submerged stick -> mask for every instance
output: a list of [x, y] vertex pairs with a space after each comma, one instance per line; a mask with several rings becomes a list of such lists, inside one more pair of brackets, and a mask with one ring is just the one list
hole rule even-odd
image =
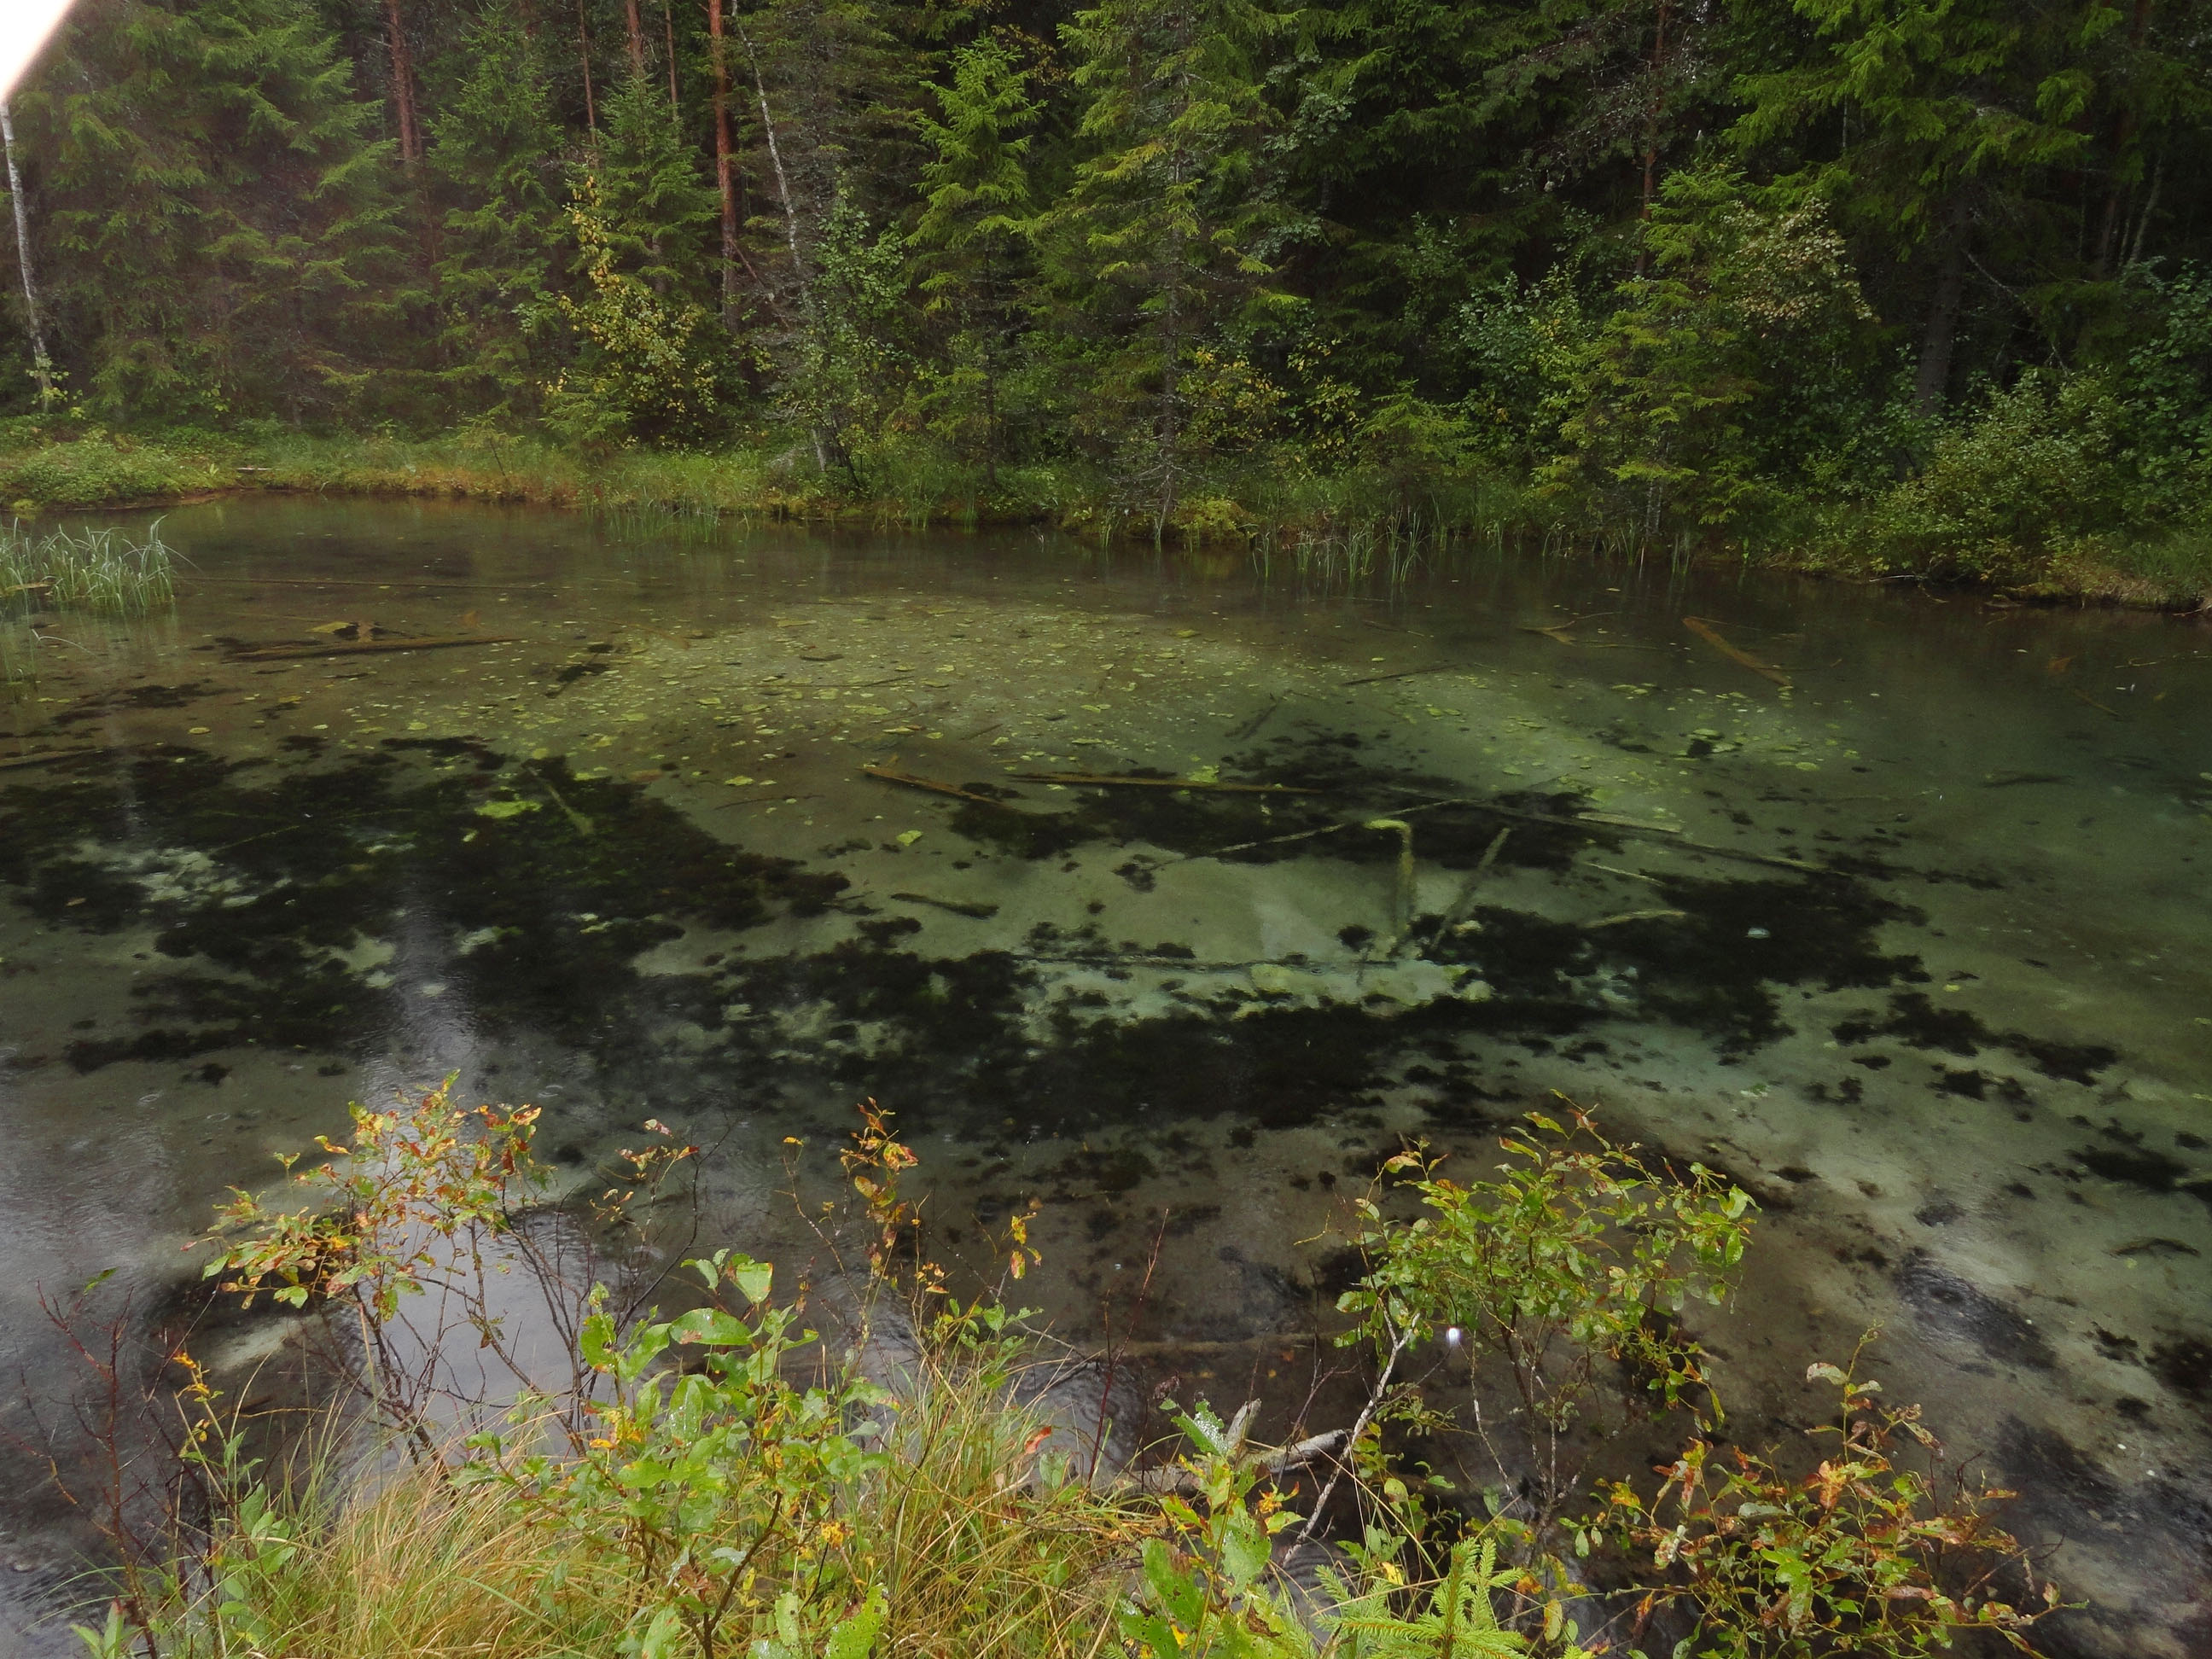
[[307, 659], [344, 654], [379, 653], [519, 642], [520, 636], [459, 635], [345, 642], [325, 642], [311, 645], [253, 647], [231, 652], [226, 660], [241, 662]]
[[1637, 910], [1620, 914], [1584, 923], [1585, 931], [1591, 931], [1637, 921], [1686, 918], [1689, 913], [1680, 909], [1662, 908]]
[[1783, 672], [1747, 653], [1728, 641], [1706, 620], [1694, 617], [1686, 617], [1682, 620], [1686, 628], [1727, 658], [1773, 682], [1784, 690], [1791, 690], [1792, 682]]
[[100, 754], [108, 751], [99, 748], [86, 747], [82, 748], [55, 750], [0, 758], [0, 771], [45, 765], [75, 755]]
[[860, 769], [864, 774], [883, 780], [1008, 811], [1016, 811], [1006, 803], [943, 781], [897, 769], [894, 756], [892, 763], [882, 765], [863, 764]]
[[568, 805], [548, 780], [542, 777], [538, 781], [580, 836], [590, 837], [595, 833], [594, 824], [590, 817]]
[[1595, 835], [1601, 827], [1641, 834], [1664, 834], [1671, 838], [1663, 843], [1726, 858], [1821, 874], [1831, 873], [1826, 866], [1778, 854], [1766, 854], [1695, 841], [1668, 826], [1641, 825], [1632, 820], [1613, 820], [1601, 825], [1577, 818], [1565, 818], [1510, 809], [1478, 801], [1463, 803], [1482, 812], [1520, 821], [1577, 830]]
[[1249, 738], [1267, 722], [1282, 705], [1282, 699], [1278, 699], [1249, 720], [1231, 730], [1229, 735], [1231, 741], [1243, 741]]
[[1618, 876], [1645, 882], [1656, 885], [1664, 885], [1661, 878], [1644, 872], [1624, 869], [1591, 860], [1588, 867]]
[[945, 899], [909, 891], [895, 891], [888, 896], [896, 901], [933, 907], [955, 914], [981, 919], [989, 919], [998, 914], [999, 905], [986, 902]]
[[1071, 773], [1017, 772], [1010, 775], [1023, 781], [1090, 787], [1143, 787], [1229, 793], [1310, 795], [1328, 793], [1321, 789], [1280, 785], [1194, 781], [1182, 778]]
[[1435, 672], [1454, 671], [1459, 665], [1447, 664], [1431, 665], [1416, 668], [1358, 678], [1340, 683], [1342, 687], [1352, 687], [1425, 675]]
[[1612, 827], [1680, 836], [1685, 833], [1679, 826], [1648, 821], [1638, 820], [1598, 812], [1577, 812], [1575, 818], [1580, 822]]
[[1376, 831], [1396, 831], [1401, 842], [1391, 921], [1392, 940], [1384, 956], [1395, 956], [1412, 930], [1413, 895], [1416, 878], [1412, 825], [1398, 818], [1382, 817], [1367, 821], [1362, 827]]
[[[1367, 820], [1348, 820], [1310, 830], [1227, 846], [1201, 854], [1187, 854], [1164, 862], [1172, 864], [1198, 858], [1217, 858], [1235, 853], [1299, 842], [1364, 826]], [[1397, 810], [1401, 817], [1452, 805], [1474, 805], [1479, 804], [1470, 799], [1457, 798], [1428, 802]]]
[[186, 579], [195, 583], [247, 586], [351, 586], [385, 589], [398, 588], [517, 592], [544, 586], [544, 582], [507, 583], [398, 578], [384, 582], [359, 579], [316, 578], [281, 578], [270, 576], [215, 576], [194, 574]]
[[1447, 933], [1463, 921], [1472, 908], [1475, 895], [1483, 879], [1496, 860], [1511, 832], [1508, 827], [1499, 830], [1490, 843], [1462, 890], [1441, 917], [1429, 940], [1430, 948], [1433, 950], [1440, 944]]

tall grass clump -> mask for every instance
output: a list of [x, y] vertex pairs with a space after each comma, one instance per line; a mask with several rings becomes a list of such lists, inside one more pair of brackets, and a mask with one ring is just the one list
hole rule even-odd
[[132, 542], [114, 526], [73, 532], [65, 527], [35, 536], [15, 520], [0, 534], [0, 603], [18, 610], [37, 605], [88, 610], [128, 617], [143, 615], [173, 602], [175, 555], [161, 540], [159, 520], [149, 527], [144, 542]]

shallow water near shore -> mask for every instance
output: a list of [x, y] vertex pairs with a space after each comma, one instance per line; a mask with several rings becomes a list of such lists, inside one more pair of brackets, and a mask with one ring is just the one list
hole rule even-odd
[[[823, 1157], [872, 1096], [921, 1152], [935, 1246], [951, 1260], [1032, 1198], [1043, 1266], [1023, 1291], [1071, 1341], [1130, 1340], [1218, 1399], [1263, 1394], [1277, 1434], [1306, 1396], [1344, 1262], [1341, 1202], [1409, 1135], [1486, 1168], [1497, 1128], [1559, 1090], [1622, 1136], [1729, 1172], [1765, 1210], [1734, 1310], [1702, 1318], [1739, 1432], [1757, 1442], [1820, 1411], [1802, 1372], [1882, 1327], [1868, 1369], [2023, 1495], [2014, 1522], [2084, 1610], [2051, 1626], [2052, 1653], [2182, 1656], [2212, 1650], [2212, 631], [2202, 623], [1462, 550], [1383, 581], [1035, 537], [833, 535], [425, 505], [256, 499], [174, 511], [161, 533], [190, 562], [174, 611], [126, 625], [65, 614], [40, 624], [37, 679], [12, 687], [0, 772], [0, 1361], [50, 1401], [72, 1374], [35, 1297], [111, 1267], [159, 1308], [198, 1270], [180, 1252], [228, 1186], [257, 1184], [360, 1101], [459, 1073], [459, 1097], [540, 1104], [547, 1155], [588, 1171], [657, 1116], [709, 1151], [678, 1233], [770, 1255], [799, 1238], [788, 1138]], [[47, 1497], [0, 1496], [0, 1631], [24, 1642], [82, 1546]], [[254, 658], [248, 647], [495, 636], [442, 649]], [[1085, 785], [1023, 774], [1132, 775], [1273, 791]]]

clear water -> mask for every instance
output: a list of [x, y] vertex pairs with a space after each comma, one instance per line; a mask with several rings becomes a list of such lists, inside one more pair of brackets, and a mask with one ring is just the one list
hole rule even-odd
[[[1817, 1407], [1802, 1373], [1882, 1326], [1874, 1370], [2024, 1493], [2017, 1522], [2087, 1611], [2055, 1650], [2170, 1656], [2212, 1651], [2206, 1611], [2212, 1222], [2212, 634], [2199, 622], [1473, 552], [1418, 568], [1395, 587], [1046, 538], [835, 535], [306, 500], [222, 502], [171, 513], [163, 536], [193, 562], [174, 613], [124, 627], [64, 615], [13, 641], [40, 671], [0, 708], [17, 753], [71, 752], [0, 776], [0, 1362], [51, 1406], [76, 1373], [37, 1300], [113, 1267], [143, 1315], [177, 1304], [210, 1205], [368, 1101], [458, 1071], [463, 1097], [543, 1104], [548, 1152], [588, 1170], [657, 1115], [711, 1150], [682, 1228], [773, 1255], [801, 1236], [790, 1197], [872, 1095], [923, 1153], [936, 1249], [953, 1260], [1030, 1197], [1046, 1264], [1024, 1292], [1078, 1341], [1115, 1330], [1203, 1389], [1260, 1391], [1284, 1419], [1331, 1355], [1310, 1337], [1342, 1276], [1341, 1202], [1407, 1134], [1480, 1160], [1497, 1127], [1559, 1089], [1620, 1134], [1729, 1170], [1766, 1206], [1737, 1307], [1706, 1324], [1738, 1423], [1803, 1421]], [[82, 1543], [27, 1481], [0, 1497], [0, 1565], [21, 1642]], [[333, 622], [386, 637], [512, 636], [448, 649], [240, 661], [229, 642], [311, 644]], [[1018, 772], [1136, 772], [1306, 787], [1306, 795], [1055, 785]], [[866, 775], [872, 763], [989, 796], [967, 800]], [[266, 1331], [248, 1330], [210, 1352], [240, 1376]], [[1686, 616], [1791, 682], [1787, 690], [1683, 624]]]

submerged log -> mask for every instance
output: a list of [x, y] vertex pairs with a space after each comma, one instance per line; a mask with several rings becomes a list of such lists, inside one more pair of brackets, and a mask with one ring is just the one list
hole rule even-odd
[[1020, 780], [1074, 786], [1099, 787], [1142, 787], [1224, 793], [1310, 795], [1328, 793], [1321, 789], [1283, 785], [1195, 781], [1185, 778], [1073, 773], [1018, 772], [1010, 775]]
[[895, 764], [863, 764], [860, 769], [866, 775], [883, 780], [1010, 811], [1018, 811], [1006, 803], [957, 786], [898, 769]]
[[1683, 620], [1686, 628], [1727, 658], [1771, 681], [1785, 690], [1792, 688], [1792, 681], [1782, 671], [1745, 653], [1727, 641], [1705, 619], [1686, 616]]
[[462, 635], [319, 643], [311, 645], [252, 647], [231, 652], [226, 660], [242, 662], [308, 659], [335, 655], [374, 653], [480, 646], [519, 641], [520, 636]]
[[893, 891], [889, 896], [894, 901], [931, 907], [955, 914], [979, 919], [988, 919], [996, 915], [1000, 906], [988, 902], [943, 898], [910, 891]]

